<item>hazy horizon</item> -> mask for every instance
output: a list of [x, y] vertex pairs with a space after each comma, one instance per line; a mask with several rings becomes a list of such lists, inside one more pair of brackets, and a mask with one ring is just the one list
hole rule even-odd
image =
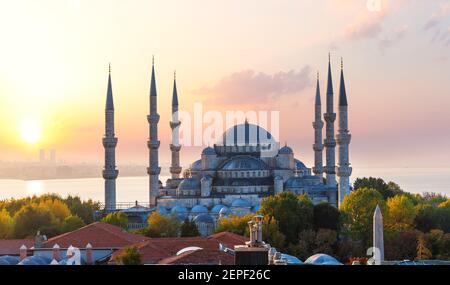
[[[322, 99], [325, 103], [327, 59], [331, 51], [335, 97], [338, 91], [340, 57], [344, 57], [344, 68], [349, 106], [349, 128], [353, 138], [350, 147], [350, 161], [354, 167], [450, 167], [450, 115], [448, 108], [450, 101], [450, 5], [449, 1], [383, 0], [381, 11], [369, 11], [365, 0], [279, 1], [212, 1], [200, 0], [195, 2], [138, 0], [128, 3], [117, 0], [86, 1], [82, 0], [44, 1], [19, 0], [0, 3], [0, 31], [4, 37], [0, 49], [0, 161], [37, 161], [39, 149], [56, 149], [57, 159], [73, 163], [103, 163], [104, 110], [109, 61], [112, 65], [112, 82], [116, 115], [117, 165], [148, 163], [148, 125], [147, 120], [151, 57], [155, 55], [156, 78], [158, 91], [160, 159], [162, 165], [168, 165], [170, 160], [170, 106], [172, 94], [173, 70], [177, 70], [177, 84], [181, 110], [192, 111], [195, 102], [202, 102], [204, 109], [225, 112], [229, 110], [267, 110], [280, 112], [280, 144], [286, 142], [293, 148], [296, 157], [311, 167], [313, 159], [313, 105], [316, 71], [320, 72]], [[201, 147], [184, 147], [181, 151], [181, 165], [186, 166], [200, 158]]]

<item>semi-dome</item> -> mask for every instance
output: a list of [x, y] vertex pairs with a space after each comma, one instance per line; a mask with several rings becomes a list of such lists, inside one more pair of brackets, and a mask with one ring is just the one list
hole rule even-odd
[[202, 152], [203, 155], [216, 155], [216, 154], [215, 150], [211, 147], [207, 146], [209, 147], [204, 148]]
[[266, 130], [258, 125], [250, 124], [247, 121], [243, 124], [238, 124], [228, 129], [223, 135], [221, 140], [217, 142], [217, 145], [232, 146], [240, 146], [247, 145], [252, 146], [272, 144], [276, 143], [276, 142], [270, 133]]
[[224, 163], [221, 168], [223, 170], [260, 170], [267, 169], [267, 165], [260, 159], [254, 157], [248, 156], [244, 155], [246, 156], [236, 156], [231, 158]]
[[229, 208], [225, 206], [221, 208], [219, 212], [219, 215], [228, 215], [230, 212]]
[[304, 179], [302, 177], [292, 176], [294, 177], [290, 177], [285, 183], [285, 186], [288, 188], [298, 188], [303, 187], [305, 186]]
[[200, 159], [192, 163], [190, 169], [193, 171], [200, 171], [202, 167], [202, 164]]
[[333, 257], [329, 255], [325, 254], [320, 254], [320, 253], [309, 257], [305, 262], [305, 264], [324, 265], [342, 265], [342, 263], [341, 263]]
[[157, 210], [161, 215], [165, 215], [168, 214], [168, 211], [166, 207], [162, 206], [159, 206], [158, 205]]
[[178, 214], [184, 214], [188, 212], [187, 208], [185, 206], [178, 204], [176, 205], [171, 209], [171, 213]]
[[240, 198], [237, 199], [236, 199], [232, 202], [231, 206], [234, 207], [251, 207], [252, 205], [252, 203], [248, 200]]
[[200, 180], [194, 177], [190, 177], [192, 178], [186, 178], [182, 180], [178, 186], [178, 190], [191, 190], [200, 189]]
[[192, 206], [191, 213], [195, 214], [202, 213], [207, 213], [208, 211], [208, 209], [203, 205], [195, 205], [193, 208]]
[[293, 160], [295, 161], [295, 165], [296, 169], [301, 170], [307, 169], [307, 168], [304, 163], [297, 159]]
[[287, 146], [282, 147], [279, 151], [278, 153], [281, 154], [293, 154], [293, 152], [292, 148], [291, 148], [286, 145]]
[[196, 216], [193, 220], [196, 223], [205, 223], [214, 224], [214, 220], [211, 215], [204, 213]]
[[211, 213], [214, 214], [219, 214], [222, 208], [225, 207], [225, 206], [221, 204], [219, 204], [215, 205], [211, 210]]

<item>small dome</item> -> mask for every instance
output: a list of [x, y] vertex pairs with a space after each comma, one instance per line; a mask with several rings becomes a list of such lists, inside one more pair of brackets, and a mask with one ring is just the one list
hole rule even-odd
[[175, 205], [171, 210], [171, 213], [182, 214], [184, 214], [188, 212], [187, 208], [185, 206], [179, 204]]
[[200, 182], [197, 178], [193, 177], [189, 178], [186, 178], [181, 181], [178, 187], [178, 190], [191, 190], [200, 189]]
[[221, 208], [219, 212], [219, 215], [228, 215], [229, 213], [230, 212], [228, 207], [225, 206]]
[[207, 148], [203, 149], [202, 154], [205, 155], [216, 155], [216, 154], [215, 150], [211, 147], [207, 146], [209, 147], [205, 147]]
[[278, 153], [281, 154], [293, 154], [293, 150], [289, 147], [287, 146], [285, 146], [281, 148]]
[[285, 182], [285, 186], [288, 188], [298, 188], [303, 187], [305, 186], [304, 179], [301, 177], [294, 176], [290, 178]]
[[342, 263], [341, 263], [333, 257], [329, 255], [325, 254], [320, 254], [320, 253], [309, 257], [305, 262], [306, 264], [323, 265], [342, 265]]
[[17, 265], [20, 261], [18, 257], [16, 256], [11, 256], [5, 255], [7, 256], [0, 256], [0, 265]]
[[252, 206], [250, 201], [249, 201], [245, 199], [239, 198], [233, 201], [231, 206], [234, 207], [246, 207], [250, 208]]
[[211, 213], [214, 214], [219, 214], [223, 207], [224, 208], [225, 206], [221, 204], [218, 204], [216, 205], [211, 209]]
[[261, 206], [262, 205], [258, 204], [254, 206], [252, 210], [254, 211], [252, 212], [256, 212], [260, 210]]
[[192, 220], [196, 223], [205, 223], [214, 224], [214, 219], [208, 214], [199, 214]]
[[49, 265], [51, 261], [49, 258], [42, 256], [31, 256], [27, 257], [18, 263], [18, 265]]
[[166, 207], [162, 206], [158, 206], [157, 209], [157, 210], [160, 214], [164, 215], [168, 214], [168, 211]]
[[267, 165], [260, 159], [255, 158], [250, 156], [235, 156], [224, 163], [221, 169], [226, 170], [258, 170], [267, 169]]
[[208, 209], [203, 205], [195, 205], [193, 208], [192, 206], [191, 213], [195, 214], [196, 213], [207, 213], [208, 211]]
[[301, 170], [306, 170], [307, 168], [304, 163], [297, 159], [293, 160], [295, 161], [295, 165], [296, 169]]
[[196, 161], [192, 163], [190, 169], [193, 171], [200, 171], [202, 166], [201, 161], [202, 160], [196, 160]]

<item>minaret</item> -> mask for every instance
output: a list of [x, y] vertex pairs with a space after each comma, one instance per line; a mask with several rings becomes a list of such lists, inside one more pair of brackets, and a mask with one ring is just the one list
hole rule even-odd
[[313, 147], [315, 154], [315, 161], [313, 169], [314, 174], [319, 177], [323, 177], [323, 150], [322, 135], [322, 131], [324, 123], [321, 119], [321, 100], [320, 96], [319, 77], [319, 73], [317, 73], [317, 81], [315, 101], [315, 121], [313, 122], [313, 126], [315, 133], [315, 139]]
[[111, 77], [111, 68], [109, 65], [109, 70], [107, 91], [107, 95], [105, 113], [105, 134], [103, 138], [103, 144], [105, 151], [105, 163], [103, 173], [103, 177], [105, 181], [105, 210], [115, 210], [116, 202], [116, 179], [118, 175], [118, 170], [116, 169], [115, 158], [115, 149], [118, 140], [115, 136], [114, 129], [114, 109], [112, 88]]
[[329, 54], [328, 71], [327, 93], [326, 96], [326, 113], [324, 114], [324, 118], [326, 122], [326, 137], [324, 141], [324, 145], [326, 149], [326, 165], [325, 169], [326, 175], [326, 181], [327, 185], [332, 186], [336, 186], [335, 169], [335, 150], [336, 142], [334, 136], [334, 122], [336, 118], [336, 113], [332, 110], [334, 109], [333, 98], [333, 87], [332, 80], [330, 58]]
[[181, 122], [179, 121], [178, 108], [178, 99], [176, 81], [176, 73], [174, 72], [173, 94], [172, 99], [172, 121], [170, 122], [170, 126], [172, 130], [172, 144], [170, 145], [171, 155], [171, 165], [170, 170], [172, 178], [173, 179], [179, 178], [181, 171], [179, 154], [181, 147], [179, 143], [179, 129]]
[[156, 200], [159, 194], [159, 176], [161, 169], [159, 166], [158, 157], [158, 150], [160, 145], [160, 141], [158, 139], [158, 124], [160, 117], [157, 111], [157, 96], [155, 74], [154, 63], [154, 59], [152, 59], [152, 69], [150, 91], [150, 115], [146, 116], [149, 124], [149, 140], [147, 143], [149, 150], [149, 167], [147, 168], [147, 172], [149, 175], [149, 199], [150, 207], [156, 206]]
[[340, 79], [339, 102], [339, 107], [338, 120], [339, 126], [338, 133], [336, 137], [338, 148], [338, 166], [336, 170], [339, 182], [338, 185], [338, 189], [339, 204], [340, 206], [344, 199], [349, 193], [350, 191], [350, 185], [349, 178], [352, 172], [352, 168], [350, 167], [349, 156], [349, 145], [351, 140], [351, 136], [348, 129], [348, 108], [343, 69], [343, 62], [341, 58], [341, 75]]

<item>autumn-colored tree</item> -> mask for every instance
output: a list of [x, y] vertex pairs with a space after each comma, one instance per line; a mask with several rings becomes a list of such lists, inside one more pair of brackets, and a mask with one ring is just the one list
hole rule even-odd
[[29, 205], [25, 206], [14, 215], [14, 238], [22, 238], [31, 237], [35, 235], [39, 229], [43, 234], [49, 235], [49, 229], [53, 229], [54, 223], [54, 218], [50, 210], [35, 206], [36, 205]]
[[417, 243], [417, 254], [416, 259], [421, 260], [425, 260], [430, 259], [432, 258], [432, 254], [428, 247], [425, 237], [422, 233], [418, 236]]
[[49, 199], [44, 199], [39, 202], [38, 205], [39, 208], [46, 209], [50, 211], [57, 220], [59, 222], [63, 222], [65, 218], [71, 215], [71, 213], [68, 207], [65, 203], [58, 199], [54, 199], [48, 198]]
[[253, 214], [248, 214], [250, 215], [241, 216], [241, 217], [234, 215], [230, 215], [230, 216], [226, 218], [222, 218], [218, 220], [218, 224], [215, 231], [218, 232], [222, 232], [226, 231], [241, 235], [249, 236], [248, 223], [248, 222], [252, 220], [254, 216]]
[[119, 264], [126, 265], [139, 265], [143, 262], [141, 262], [142, 254], [141, 254], [136, 246], [129, 246], [125, 247], [123, 252], [117, 257], [117, 262], [118, 260]]
[[82, 227], [86, 225], [85, 224], [83, 220], [80, 217], [71, 215], [71, 216], [66, 217], [62, 225], [62, 231], [64, 232], [68, 232], [73, 231]]
[[123, 212], [112, 212], [114, 213], [110, 213], [100, 221], [111, 224], [117, 226], [118, 226], [126, 230], [128, 227], [128, 216]]
[[179, 234], [183, 237], [190, 237], [199, 236], [200, 234], [200, 233], [197, 226], [193, 220], [185, 219], [185, 220], [182, 224], [180, 230], [181, 233]]
[[385, 225], [388, 230], [394, 231], [404, 231], [409, 230], [413, 228], [414, 223], [417, 213], [417, 209], [414, 205], [411, 199], [404, 195], [398, 195], [388, 199], [386, 205], [387, 203], [387, 211], [388, 209], [387, 217], [383, 220], [385, 220]]
[[162, 215], [157, 211], [152, 213], [149, 217], [147, 221], [148, 222], [148, 226], [146, 234], [150, 237], [177, 237], [180, 233], [181, 223], [176, 215]]
[[416, 230], [407, 230], [409, 231], [398, 232], [394, 232], [390, 234], [385, 237], [385, 256], [386, 260], [414, 260], [417, 254], [417, 244], [418, 236], [423, 233]]
[[372, 236], [372, 224], [374, 211], [377, 205], [379, 205], [385, 217], [386, 207], [382, 196], [377, 190], [366, 188], [362, 188], [350, 193], [344, 200], [341, 207], [342, 220], [345, 233], [351, 236], [355, 240], [361, 240], [366, 247], [370, 244]]
[[6, 209], [2, 209], [1, 211], [0, 209], [0, 239], [4, 239], [8, 238], [12, 235], [13, 231], [14, 223], [13, 219], [10, 215]]

